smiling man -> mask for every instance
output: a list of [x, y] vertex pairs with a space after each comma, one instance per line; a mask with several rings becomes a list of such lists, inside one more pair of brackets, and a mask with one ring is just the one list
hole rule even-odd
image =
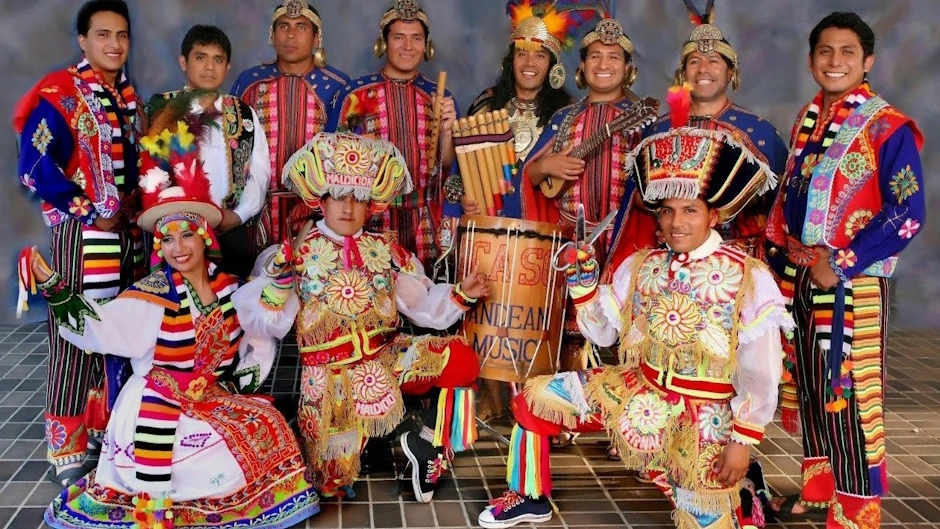
[[[142, 129], [137, 94], [123, 71], [130, 48], [130, 26], [128, 8], [122, 0], [95, 0], [84, 3], [77, 15], [78, 43], [84, 55], [80, 63], [47, 75], [20, 100], [14, 112], [13, 126], [20, 136], [18, 170], [22, 183], [41, 199], [43, 218], [51, 230], [51, 263], [71, 289], [99, 302], [109, 300], [144, 274], [141, 232], [129, 223], [138, 211], [137, 186], [138, 139]], [[51, 480], [66, 488], [90, 470], [82, 465], [86, 452], [96, 453], [107, 422], [107, 408], [102, 388], [103, 364], [101, 355], [89, 355], [62, 338], [50, 315], [50, 350], [46, 396], [46, 436]]]
[[547, 498], [552, 492], [548, 438], [564, 431], [584, 432], [608, 429], [628, 469], [648, 470], [653, 481], [674, 505], [673, 520], [680, 529], [740, 527], [740, 488], [748, 467], [751, 448], [760, 442], [765, 425], [773, 419], [781, 367], [780, 329], [793, 327], [770, 269], [731, 244], [724, 243], [714, 227], [734, 216], [753, 194], [768, 191], [768, 177], [759, 164], [725, 132], [682, 127], [643, 141], [637, 149], [638, 190], [648, 208], [657, 211], [659, 227], [669, 247], [637, 252], [614, 271], [612, 284], [598, 286], [598, 264], [592, 252], [583, 252], [566, 274], [580, 332], [593, 344], [604, 347], [619, 343], [619, 365], [531, 378], [512, 404], [516, 420], [508, 457], [507, 479], [510, 490], [479, 515], [479, 524], [486, 529], [504, 529], [522, 522], [547, 522], [553, 515]]
[[[430, 61], [434, 55], [434, 47], [430, 37], [428, 17], [415, 0], [398, 0], [384, 14], [379, 24], [381, 34], [376, 42], [374, 51], [377, 57], [386, 56], [385, 64], [379, 72], [368, 74], [351, 82], [339, 96], [328, 126], [329, 131], [346, 131], [389, 141], [402, 152], [414, 181], [414, 190], [396, 201], [378, 220], [377, 229], [397, 231], [401, 245], [416, 254], [421, 263], [429, 270], [439, 254], [436, 239], [442, 212], [444, 178], [455, 158], [451, 127], [457, 116], [457, 109], [449, 90], [441, 102], [440, 145], [431, 145], [433, 109], [437, 84], [420, 73], [419, 67], [423, 61]], [[436, 168], [428, 165], [432, 151], [437, 151]]]
[[[728, 96], [729, 87], [736, 90], [741, 80], [737, 53], [717, 27], [711, 23], [713, 11], [701, 15], [695, 12], [693, 18], [706, 22], [696, 27], [683, 47], [676, 72], [676, 84], [690, 83], [691, 89], [690, 125], [701, 128], [726, 130], [758, 157], [777, 178], [783, 173], [787, 155], [787, 147], [772, 124], [754, 113], [733, 103]], [[755, 199], [732, 221], [717, 228], [725, 240], [735, 240], [752, 256], [759, 258], [763, 253], [764, 225], [776, 193], [769, 193]], [[663, 133], [672, 126], [667, 115], [646, 130], [648, 135]]]
[[926, 214], [924, 182], [919, 153], [923, 138], [914, 121], [893, 107], [871, 89], [866, 76], [875, 63], [875, 34], [855, 12], [835, 12], [824, 18], [810, 33], [808, 69], [821, 89], [812, 102], [802, 110], [795, 125], [784, 181], [767, 223], [767, 237], [787, 260], [782, 271], [781, 290], [789, 295], [789, 305], [798, 324], [788, 364], [792, 366], [799, 399], [804, 451], [802, 495], [781, 505], [782, 516], [807, 515], [809, 510], [828, 511], [827, 527], [879, 527], [881, 498], [888, 490], [883, 417], [883, 389], [889, 278], [893, 275], [899, 254], [924, 225]]
[[188, 113], [200, 115], [208, 127], [199, 137], [199, 155], [210, 183], [212, 201], [223, 210], [223, 220], [216, 229], [222, 251], [221, 269], [246, 281], [254, 258], [254, 245], [249, 233], [249, 223], [261, 210], [265, 203], [271, 172], [268, 144], [257, 113], [246, 103], [234, 96], [219, 93], [231, 66], [232, 48], [227, 35], [216, 26], [195, 25], [186, 33], [181, 46], [179, 65], [186, 78], [186, 84], [182, 90], [153, 95], [146, 107], [150, 120], [159, 130], [184, 119]]
[[301, 200], [286, 190], [281, 180], [282, 169], [289, 157], [325, 128], [331, 108], [336, 96], [349, 80], [346, 74], [326, 64], [326, 56], [323, 45], [323, 23], [316, 9], [301, 0], [287, 0], [275, 9], [269, 29], [269, 43], [274, 47], [277, 57], [274, 63], [261, 65], [242, 71], [230, 91], [256, 110], [267, 139], [271, 167], [268, 197], [260, 219], [256, 239], [259, 248], [281, 242], [297, 231], [313, 212]]

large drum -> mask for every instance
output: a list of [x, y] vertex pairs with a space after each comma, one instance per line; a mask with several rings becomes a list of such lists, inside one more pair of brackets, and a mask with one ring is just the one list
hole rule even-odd
[[490, 282], [490, 295], [464, 317], [463, 332], [481, 360], [481, 377], [508, 382], [523, 382], [531, 376], [550, 374], [558, 371], [566, 298], [565, 274], [553, 270], [552, 261], [559, 248], [574, 236], [572, 227], [500, 217], [464, 216], [460, 222], [456, 249], [459, 281], [469, 272], [473, 264], [479, 265], [479, 271], [486, 274]]

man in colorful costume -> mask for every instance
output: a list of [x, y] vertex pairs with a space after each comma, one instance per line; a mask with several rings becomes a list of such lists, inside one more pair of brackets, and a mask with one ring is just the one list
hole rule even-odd
[[276, 340], [290, 330], [297, 304], [250, 319], [240, 318], [238, 278], [218, 270], [219, 245], [214, 229], [224, 217], [211, 198], [210, 185], [200, 162], [196, 137], [204, 125], [198, 115], [188, 114], [185, 119], [142, 139], [140, 186], [144, 208], [136, 222], [153, 237], [155, 271], [104, 305], [71, 291], [58, 274], [48, 269], [33, 248], [33, 274], [47, 300], [62, 337], [84, 349], [129, 358], [134, 370], [119, 393], [104, 436], [103, 453], [96, 471], [59, 495], [45, 512], [45, 522], [55, 529], [153, 527], [236, 527], [283, 528], [302, 522], [319, 511], [317, 495], [307, 478], [300, 447], [289, 425], [266, 398], [249, 395], [269, 373], [276, 353]]
[[[129, 52], [129, 13], [122, 0], [97, 0], [84, 3], [77, 16], [78, 42], [85, 56], [80, 63], [45, 76], [20, 100], [14, 112], [13, 127], [20, 136], [18, 170], [22, 183], [40, 198], [44, 221], [51, 229], [52, 264], [70, 288], [100, 302], [111, 299], [145, 273], [141, 233], [130, 224], [139, 210], [137, 193], [137, 141], [142, 129], [138, 97], [122, 70]], [[46, 436], [51, 480], [66, 487], [89, 471], [81, 466], [87, 451], [97, 453], [107, 420], [107, 405], [103, 389], [104, 363], [101, 356], [90, 355], [63, 339], [50, 317], [49, 333], [50, 351], [46, 396]]]
[[[893, 275], [899, 255], [925, 223], [924, 183], [919, 154], [923, 138], [915, 123], [874, 93], [865, 78], [874, 62], [875, 37], [870, 27], [854, 13], [838, 12], [825, 17], [810, 33], [809, 68], [822, 91], [802, 110], [794, 127], [784, 183], [768, 220], [767, 237], [778, 248], [770, 250], [771, 259], [785, 257], [781, 272], [781, 289], [798, 324], [795, 337], [787, 348], [787, 362], [797, 387], [786, 385], [784, 395], [799, 403], [804, 452], [801, 505], [782, 505], [780, 515], [805, 514], [807, 508], [828, 509], [827, 527], [879, 527], [881, 498], [888, 490], [883, 419], [884, 367], [889, 278]], [[799, 427], [792, 405], [784, 410], [785, 427], [793, 432]]]
[[360, 472], [360, 452], [370, 437], [390, 434], [404, 417], [403, 395], [433, 395], [431, 408], [422, 411], [423, 430], [402, 434], [400, 442], [412, 468], [410, 479], [418, 501], [429, 502], [453, 452], [467, 449], [476, 439], [473, 384], [479, 371], [476, 355], [464, 340], [451, 336], [411, 336], [396, 332], [400, 312], [422, 327], [446, 329], [459, 320], [477, 298], [485, 296], [489, 289], [483, 276], [473, 271], [459, 285], [434, 284], [426, 277], [416, 257], [397, 243], [395, 235], [363, 231], [368, 218], [388, 207], [395, 198], [412, 190], [405, 159], [390, 142], [344, 133], [320, 133], [291, 159], [285, 170], [285, 181], [310, 207], [322, 209], [324, 220], [309, 223], [292, 249], [273, 247], [260, 255], [259, 264], [270, 262], [267, 275], [246, 285], [256, 293], [256, 312], [273, 303], [301, 303], [295, 326], [302, 367], [298, 423], [314, 481], [324, 495], [349, 494]]
[[200, 160], [210, 181], [213, 202], [222, 209], [223, 219], [217, 229], [223, 257], [220, 268], [246, 280], [256, 253], [247, 224], [259, 213], [264, 205], [271, 176], [269, 152], [264, 130], [256, 112], [238, 97], [219, 93], [231, 65], [232, 47], [227, 35], [216, 26], [196, 25], [188, 31], [182, 42], [179, 64], [186, 77], [184, 89], [154, 95], [145, 107], [153, 130], [158, 131], [192, 113], [211, 118], [212, 123], [198, 139]]
[[[717, 27], [713, 25], [714, 10], [710, 8], [703, 15], [687, 0], [686, 3], [696, 27], [682, 49], [676, 72], [676, 86], [682, 86], [688, 83], [691, 87], [690, 126], [706, 129], [721, 129], [729, 132], [764, 164], [776, 180], [783, 172], [787, 154], [787, 146], [770, 122], [735, 104], [728, 98], [728, 88], [739, 89], [740, 75], [737, 53]], [[767, 216], [776, 194], [772, 192], [756, 198], [730, 223], [721, 226], [717, 229], [725, 240], [738, 240], [751, 256], [759, 258], [763, 255], [764, 228]], [[672, 126], [670, 117], [666, 115], [644, 131], [647, 136], [667, 132]], [[615, 269], [626, 256], [617, 255], [608, 264]], [[626, 245], [617, 248], [621, 254], [625, 253]]]
[[257, 112], [267, 139], [271, 169], [271, 178], [267, 201], [261, 217], [256, 238], [259, 249], [288, 238], [309, 218], [311, 211], [285, 189], [280, 179], [281, 172], [288, 159], [316, 134], [324, 130], [336, 96], [349, 80], [346, 74], [326, 64], [326, 56], [323, 44], [323, 24], [317, 11], [302, 0], [287, 0], [275, 9], [269, 30], [269, 44], [274, 46], [277, 56], [274, 63], [260, 65], [243, 71], [235, 82], [230, 92], [245, 102]]
[[[638, 147], [637, 180], [646, 205], [656, 211], [669, 248], [638, 251], [615, 271], [612, 284], [597, 287], [598, 266], [590, 250], [582, 251], [567, 275], [581, 333], [598, 346], [610, 346], [619, 340], [620, 365], [532, 378], [512, 404], [518, 424], [513, 431], [506, 476], [511, 489], [478, 517], [482, 527], [503, 529], [524, 521], [547, 521], [552, 512], [546, 497], [552, 492], [548, 437], [566, 431], [594, 431], [605, 428], [612, 434], [627, 468], [646, 470], [675, 506], [676, 527], [729, 529], [735, 526], [741, 481], [748, 467], [749, 449], [761, 440], [765, 425], [772, 420], [777, 401], [776, 381], [781, 371], [780, 327], [793, 327], [769, 268], [723, 240], [713, 227], [734, 217], [754, 192], [765, 192], [767, 176], [754, 157], [725, 131], [681, 127], [645, 141]], [[712, 163], [698, 163], [694, 157], [703, 151]]]
[[[629, 90], [637, 75], [636, 66], [632, 64], [633, 44], [616, 20], [604, 19], [582, 39], [580, 47], [581, 62], [577, 73], [578, 85], [588, 89], [587, 96], [555, 113], [519, 171], [514, 186], [519, 192], [505, 200], [504, 216], [574, 225], [579, 204], [585, 204], [587, 226], [589, 230], [611, 211], [620, 207], [627, 185], [626, 157], [642, 138], [640, 132], [619, 133], [606, 140], [585, 160], [570, 157], [572, 150], [607, 124], [639, 103], [639, 98]], [[575, 183], [556, 199], [548, 199], [537, 188], [549, 176]], [[604, 262], [609, 239], [605, 233], [595, 243], [600, 262]], [[650, 232], [654, 231], [655, 220], [647, 213]], [[654, 242], [651, 236], [647, 247]]]
[[[397, 232], [401, 246], [418, 256], [419, 261], [429, 269], [439, 255], [437, 233], [442, 213], [443, 181], [455, 158], [451, 127], [457, 116], [456, 106], [448, 90], [441, 102], [440, 145], [431, 145], [434, 98], [438, 85], [417, 71], [422, 59], [430, 61], [434, 55], [434, 47], [429, 34], [429, 21], [424, 11], [420, 9], [416, 0], [396, 0], [394, 6], [386, 11], [379, 25], [381, 33], [374, 50], [377, 57], [386, 56], [386, 63], [380, 71], [353, 80], [339, 95], [328, 125], [328, 131], [346, 131], [391, 142], [400, 150], [414, 179], [414, 190], [396, 200], [381, 216], [378, 228]], [[428, 166], [431, 158], [437, 161], [434, 167]]]
[[[572, 47], [572, 33], [583, 23], [597, 14], [596, 8], [587, 8], [576, 3], [553, 0], [512, 0], [506, 4], [512, 27], [509, 49], [501, 63], [501, 73], [494, 86], [486, 89], [474, 101], [467, 112], [470, 116], [485, 112], [506, 109], [508, 113], [514, 142], [517, 163], [522, 164], [534, 146], [554, 113], [573, 101], [564, 86], [566, 74], [561, 55]], [[449, 202], [445, 206], [445, 216], [459, 218], [463, 213], [478, 215], [482, 213], [480, 205], [465, 197], [460, 175], [452, 174], [445, 184], [445, 195]]]

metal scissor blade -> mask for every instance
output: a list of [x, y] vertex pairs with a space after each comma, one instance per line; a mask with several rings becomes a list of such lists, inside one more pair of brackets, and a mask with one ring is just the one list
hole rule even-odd
[[614, 209], [605, 216], [596, 226], [585, 242], [588, 244], [593, 244], [617, 216], [619, 209]]
[[575, 236], [575, 241], [577, 245], [585, 241], [586, 237], [586, 224], [585, 211], [583, 203], [578, 205], [576, 225]]

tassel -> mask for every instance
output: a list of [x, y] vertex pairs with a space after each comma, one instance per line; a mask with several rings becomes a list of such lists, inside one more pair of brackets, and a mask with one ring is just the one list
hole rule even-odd
[[687, 125], [689, 121], [691, 102], [691, 94], [692, 88], [689, 83], [684, 83], [680, 86], [674, 86], [669, 88], [667, 95], [666, 100], [670, 108], [670, 119], [672, 128], [677, 128]]
[[351, 236], [345, 236], [343, 244], [344, 270], [350, 270], [353, 265], [360, 267], [364, 266], [362, 258], [358, 248], [357, 240]]
[[510, 443], [510, 448], [507, 467], [507, 480], [510, 490], [536, 498], [550, 495], [552, 488], [549, 455], [549, 443], [548, 436], [535, 434], [524, 429], [517, 424], [513, 428]]
[[453, 417], [451, 426], [450, 447], [454, 452], [461, 452], [466, 450], [477, 440], [478, 436], [475, 419], [475, 391], [471, 388], [457, 388], [452, 390], [454, 395], [453, 400]]
[[453, 402], [454, 400], [453, 389], [444, 388], [440, 390], [437, 407], [438, 405], [433, 443], [434, 447], [450, 446], [451, 439], [451, 430], [450, 426], [453, 416]]
[[872, 495], [880, 497], [885, 495], [887, 491], [887, 482], [886, 462], [882, 461], [879, 465], [869, 467], [869, 474], [871, 493]]

